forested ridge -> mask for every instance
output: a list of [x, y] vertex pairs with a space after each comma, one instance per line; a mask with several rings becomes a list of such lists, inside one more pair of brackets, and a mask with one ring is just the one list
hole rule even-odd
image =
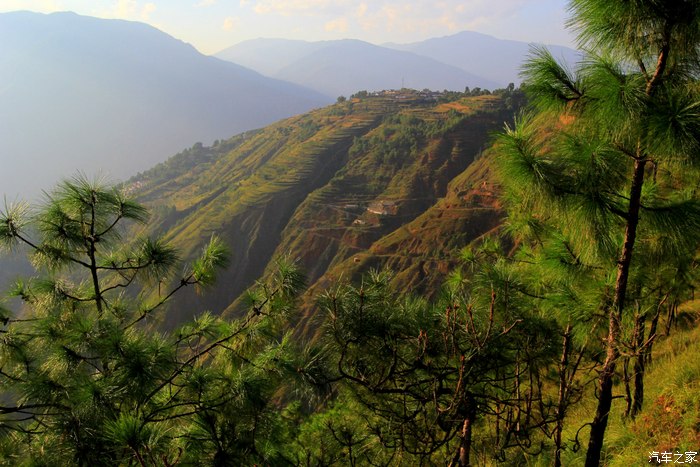
[[[322, 289], [341, 275], [359, 280], [369, 269], [388, 267], [402, 273], [392, 280], [395, 286], [434, 295], [463, 245], [494, 228], [500, 222], [493, 181], [483, 177], [491, 171], [490, 158], [482, 156], [491, 135], [512, 119], [523, 99], [520, 91], [510, 88], [487, 93], [478, 89], [465, 93], [428, 93], [408, 90], [371, 95], [366, 92], [324, 108], [209, 146], [198, 144], [127, 183], [132, 194], [152, 209], [154, 215], [145, 230], [162, 235], [191, 259], [215, 232], [231, 246], [233, 262], [221, 272], [220, 282], [227, 284], [201, 296], [187, 291], [167, 317], [172, 324], [196, 310], [207, 309], [232, 316], [241, 309], [239, 296], [261, 276], [274, 268], [275, 257], [288, 256], [298, 260], [313, 290]], [[309, 293], [305, 302], [311, 308], [314, 293]]]
[[[324, 109], [206, 147], [199, 144], [117, 188], [80, 175], [59, 184], [39, 207], [9, 203], [0, 215], [0, 238], [6, 248], [26, 248], [38, 274], [14, 285], [0, 315], [0, 460], [7, 465], [631, 465], [696, 462], [700, 444], [700, 382], [698, 305], [694, 297], [700, 227], [698, 158], [700, 154], [700, 3], [687, 1], [571, 0], [570, 23], [588, 57], [573, 70], [562, 66], [543, 48], [533, 49], [521, 89], [430, 95], [413, 92], [389, 97], [362, 93]], [[193, 308], [193, 292], [214, 295], [215, 313]], [[496, 126], [501, 130], [488, 140], [478, 132]]]

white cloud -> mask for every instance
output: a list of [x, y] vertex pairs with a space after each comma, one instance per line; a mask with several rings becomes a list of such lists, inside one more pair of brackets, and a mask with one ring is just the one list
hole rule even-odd
[[[259, 14], [278, 14], [288, 16], [298, 14], [309, 16], [320, 16], [330, 14], [343, 14], [349, 11], [353, 6], [353, 2], [349, 0], [245, 0], [246, 5], [253, 4], [253, 10]], [[240, 5], [244, 6], [242, 0]]]
[[410, 3], [391, 0], [372, 2], [371, 6], [363, 11], [361, 15], [356, 15], [358, 24], [366, 31], [399, 33], [403, 34], [412, 33], [427, 36], [431, 35], [450, 34], [458, 31], [472, 28], [476, 25], [494, 24], [515, 14], [524, 5], [524, 0], [473, 0], [468, 2], [452, 0], [436, 1], [415, 1]]
[[113, 6], [105, 11], [98, 12], [98, 16], [109, 18], [114, 18], [136, 20], [148, 22], [152, 13], [157, 9], [155, 3], [149, 2], [142, 5], [141, 3], [135, 0], [118, 0]]
[[156, 5], [153, 3], [146, 3], [141, 10], [140, 14], [140, 18], [144, 21], [148, 21], [150, 18], [151, 13], [153, 13], [156, 9]]
[[2, 0], [0, 3], [0, 11], [28, 10], [49, 13], [68, 9], [60, 1], [50, 0]]
[[327, 22], [324, 26], [325, 31], [332, 32], [346, 32], [348, 29], [348, 20], [345, 18], [339, 18], [334, 20]]
[[224, 20], [222, 28], [227, 31], [230, 31], [235, 29], [240, 23], [240, 18], [236, 17], [228, 17], [224, 19]]
[[[514, 11], [524, 4], [526, 0], [472, 0], [468, 2], [461, 0], [445, 0], [441, 1], [427, 0], [416, 0], [409, 2], [394, 0], [374, 0], [370, 2], [363, 1], [359, 3], [351, 0], [239, 0], [240, 6], [246, 6], [251, 5], [256, 12], [263, 13], [291, 14], [298, 13], [317, 14], [340, 13], [350, 16], [363, 16], [366, 12], [376, 13], [386, 9], [412, 12], [414, 19], [438, 17], [447, 12], [459, 15], [486, 14], [497, 17], [505, 12]], [[531, 1], [531, 3], [535, 3], [539, 0]]]
[[[500, 37], [521, 40], [534, 40], [552, 43], [565, 43], [569, 40], [563, 26], [565, 0], [286, 0], [189, 0], [182, 2], [154, 0], [0, 0], [0, 11], [23, 9], [46, 12], [71, 10], [84, 14], [106, 18], [118, 18], [146, 22], [197, 44], [198, 35], [208, 35], [211, 42], [217, 34], [230, 39], [230, 35], [222, 33], [222, 29], [235, 29], [240, 38], [287, 35], [296, 38], [311, 40], [335, 38], [339, 36], [360, 38], [372, 42], [410, 42], [453, 33], [463, 30], [475, 30]], [[217, 9], [228, 8], [228, 12], [215, 17], [218, 25], [199, 26], [200, 18], [190, 17], [193, 6], [212, 13]]]
[[[398, 0], [378, 0], [357, 2], [352, 0], [240, 0], [240, 5], [251, 9], [259, 15], [270, 15], [312, 17], [324, 17], [323, 29], [327, 31], [346, 31], [353, 28], [357, 28], [378, 33], [387, 32], [420, 32], [426, 34], [450, 33], [458, 30], [467, 29], [470, 25], [497, 23], [505, 17], [510, 17], [526, 4], [525, 0], [471, 0], [467, 2], [463, 0], [416, 0], [409, 2]], [[529, 0], [527, 4], [539, 3], [546, 0]]]
[[134, 15], [137, 8], [137, 4], [136, 0], [118, 0], [116, 4], [112, 9], [114, 17], [125, 19], [130, 17]]

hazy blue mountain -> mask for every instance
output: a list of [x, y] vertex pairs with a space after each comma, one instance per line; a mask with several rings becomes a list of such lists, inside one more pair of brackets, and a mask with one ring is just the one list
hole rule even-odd
[[274, 76], [284, 68], [309, 55], [333, 43], [335, 41], [323, 41], [313, 42], [298, 40], [260, 38], [241, 42], [225, 49], [214, 56], [252, 69], [268, 76]]
[[[498, 83], [499, 87], [505, 87], [509, 82], [520, 83], [519, 73], [521, 65], [528, 55], [531, 47], [531, 43], [500, 39], [484, 34], [468, 31], [464, 31], [453, 35], [407, 44], [382, 44], [387, 47], [419, 54], [482, 76], [487, 79]], [[573, 64], [580, 60], [580, 53], [570, 48], [559, 46], [547, 46], [556, 58], [562, 59], [569, 64]]]
[[191, 46], [145, 24], [80, 16], [72, 13], [41, 14], [25, 12], [0, 13], [0, 192], [12, 198], [17, 194], [34, 197], [40, 188], [50, 188], [56, 180], [79, 169], [90, 174], [101, 170], [116, 178], [125, 178], [149, 167], [197, 141], [210, 142], [327, 104], [333, 99], [309, 89], [263, 76], [247, 68], [199, 53]]
[[344, 40], [311, 42], [276, 39], [257, 39], [242, 42], [218, 53], [217, 57], [237, 63], [276, 78], [307, 86], [329, 95], [347, 95], [363, 90], [399, 89], [403, 86], [416, 89], [453, 90], [464, 90], [465, 86], [489, 88], [497, 87], [497, 82], [448, 64], [409, 52], [391, 49], [356, 40]]

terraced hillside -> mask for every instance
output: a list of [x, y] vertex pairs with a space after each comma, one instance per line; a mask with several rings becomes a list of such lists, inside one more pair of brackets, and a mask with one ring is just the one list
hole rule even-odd
[[498, 224], [498, 207], [491, 193], [487, 158], [478, 158], [489, 141], [489, 135], [513, 115], [512, 100], [500, 95], [463, 97], [450, 101], [443, 96], [408, 93], [356, 98], [220, 142], [209, 148], [198, 145], [132, 180], [130, 185], [155, 213], [152, 225], [188, 255], [194, 254], [213, 233], [223, 238], [233, 250], [233, 262], [218, 282], [217, 288], [200, 298], [194, 292], [184, 298], [170, 316], [174, 322], [204, 309], [234, 314], [239, 295], [266, 271], [273, 259], [284, 254], [300, 260], [309, 275], [310, 291], [308, 303], [313, 303], [312, 292], [342, 274], [350, 279], [371, 267], [391, 267], [401, 285], [432, 293], [462, 246]]

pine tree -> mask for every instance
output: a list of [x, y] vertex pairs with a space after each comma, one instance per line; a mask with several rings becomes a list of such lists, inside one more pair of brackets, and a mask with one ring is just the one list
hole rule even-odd
[[289, 423], [281, 416], [276, 394], [288, 379], [301, 375], [305, 363], [295, 359], [289, 333], [282, 326], [295, 307], [295, 296], [303, 286], [303, 277], [295, 266], [280, 262], [276, 275], [252, 290], [247, 314], [229, 321], [206, 312], [172, 332], [162, 332], [157, 326], [169, 300], [184, 287], [207, 287], [214, 282], [216, 270], [227, 263], [227, 248], [214, 237], [199, 257], [182, 269], [175, 249], [159, 239], [125, 239], [137, 229], [132, 224], [146, 222], [148, 212], [118, 189], [79, 177], [62, 183], [33, 214], [24, 204], [8, 207], [0, 216], [0, 238], [7, 247], [28, 247], [40, 276], [17, 284], [13, 292], [25, 305], [19, 314], [3, 309], [0, 343], [0, 447], [12, 461], [54, 465], [170, 465], [208, 461], [215, 465], [282, 463]]
[[527, 188], [520, 194], [543, 221], [556, 225], [579, 261], [604, 268], [609, 274], [608, 286], [601, 291], [600, 301], [608, 316], [608, 331], [605, 343], [606, 355], [598, 380], [598, 405], [591, 429], [586, 465], [596, 467], [600, 462], [604, 436], [613, 397], [612, 390], [621, 348], [625, 318], [628, 314], [633, 282], [644, 283], [656, 271], [639, 269], [634, 250], [651, 248], [655, 238], [665, 237], [668, 250], [679, 256], [696, 249], [700, 227], [700, 213], [694, 193], [683, 186], [681, 166], [695, 160], [700, 150], [700, 104], [697, 81], [700, 47], [700, 3], [682, 0], [666, 1], [572, 0], [570, 26], [574, 27], [588, 56], [573, 73], [557, 63], [546, 50], [538, 49], [524, 71], [525, 85], [539, 115], [525, 119], [502, 139], [503, 171], [507, 183]]
[[[539, 369], [546, 367], [556, 349], [547, 344], [553, 331], [551, 321], [531, 315], [508, 264], [496, 251], [501, 248], [494, 242], [488, 242], [479, 249], [465, 251], [465, 260], [476, 264], [477, 275], [455, 272], [446, 286], [442, 297], [433, 304], [389, 288], [389, 273], [371, 273], [360, 286], [338, 285], [323, 296], [320, 305], [327, 315], [329, 347], [335, 350], [337, 361], [332, 367], [356, 403], [367, 413], [365, 433], [355, 428], [350, 443], [367, 437], [381, 447], [384, 456], [405, 458], [417, 463], [447, 463], [454, 466], [471, 466], [476, 439], [490, 449], [489, 455], [503, 459], [508, 448], [527, 449], [533, 441], [535, 431], [544, 423], [540, 417], [541, 385]], [[479, 434], [479, 427], [484, 419], [489, 429]]]

